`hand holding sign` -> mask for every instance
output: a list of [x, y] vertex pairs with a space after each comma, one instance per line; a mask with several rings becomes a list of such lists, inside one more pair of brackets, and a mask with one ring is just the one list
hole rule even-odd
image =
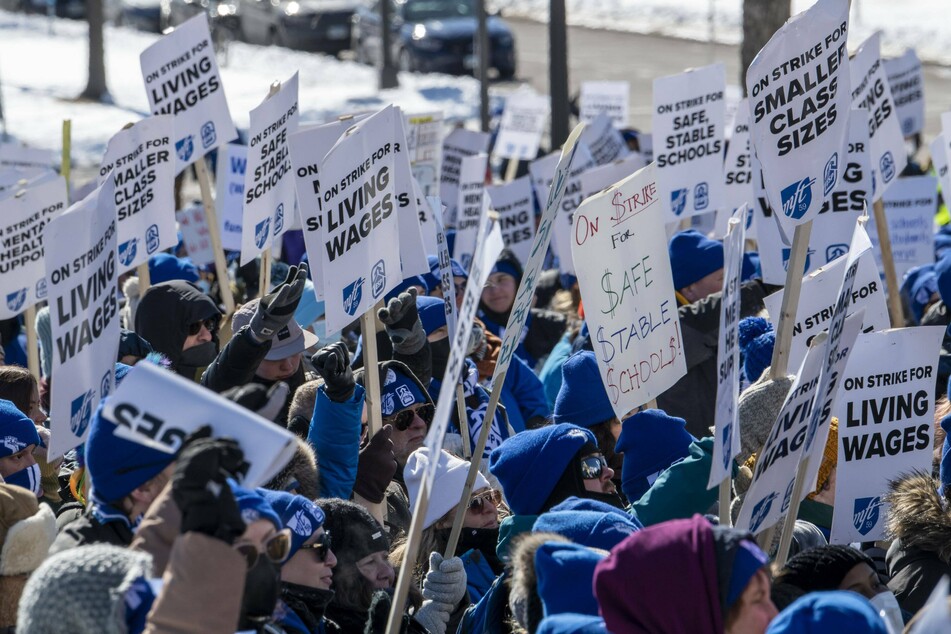
[[306, 262], [301, 262], [299, 266], [291, 266], [284, 281], [268, 294], [261, 299], [251, 319], [249, 327], [253, 335], [261, 341], [269, 340], [282, 329], [292, 320], [304, 290], [304, 286], [307, 276], [308, 267]]

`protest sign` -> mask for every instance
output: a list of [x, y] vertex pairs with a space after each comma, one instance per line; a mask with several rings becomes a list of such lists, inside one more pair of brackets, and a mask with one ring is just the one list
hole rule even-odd
[[[450, 338], [454, 337], [457, 319], [457, 304], [455, 292], [455, 286], [451, 266], [451, 260], [448, 249], [448, 245], [442, 223], [438, 216], [434, 216], [437, 242], [436, 252], [438, 260], [440, 288], [444, 301], [448, 332]], [[431, 204], [439, 204], [438, 199], [433, 199]]]
[[604, 114], [608, 117], [615, 128], [621, 129], [626, 127], [628, 123], [630, 83], [626, 81], [583, 81], [581, 85], [579, 103], [580, 120], [586, 124], [591, 124], [600, 114]]
[[605, 114], [601, 114], [590, 123], [586, 125], [579, 140], [580, 143], [586, 146], [597, 165], [605, 165], [624, 157], [630, 152], [627, 145], [620, 133], [613, 125], [609, 117]]
[[33, 169], [48, 170], [54, 163], [54, 156], [51, 150], [26, 146], [15, 142], [2, 142], [0, 146], [0, 169], [7, 168]]
[[741, 314], [740, 288], [745, 238], [746, 217], [749, 211], [744, 204], [734, 213], [724, 244], [724, 278], [720, 306], [720, 322], [717, 355], [717, 387], [713, 457], [707, 488], [712, 488], [731, 476], [733, 459], [740, 451], [739, 427], [737, 405], [740, 388], [740, 354], [737, 330]]
[[484, 198], [486, 167], [488, 157], [485, 153], [463, 158], [461, 168], [457, 202], [456, 206], [458, 210], [455, 227], [456, 233], [452, 257], [460, 262], [465, 269], [469, 268], [479, 236], [480, 217], [485, 213]]
[[66, 210], [67, 193], [65, 180], [60, 176], [55, 179], [7, 197], [0, 202], [0, 286], [0, 298], [4, 299], [0, 307], [0, 319], [11, 319], [46, 297], [48, 288], [44, 256], [44, 227]]
[[174, 197], [175, 163], [173, 141], [175, 137], [174, 118], [168, 114], [146, 118], [114, 135], [109, 141], [99, 169], [98, 180], [100, 184], [111, 174], [115, 181], [115, 207], [117, 216], [118, 274], [122, 274], [148, 261], [149, 257], [156, 252], [174, 247], [178, 242], [174, 210]]
[[902, 134], [907, 137], [923, 131], [925, 124], [925, 113], [924, 82], [921, 62], [918, 58], [915, 49], [908, 49], [900, 57], [882, 60], [899, 121]]
[[617, 417], [622, 420], [629, 411], [657, 397], [687, 372], [664, 223], [663, 203], [652, 164], [582, 203], [575, 214], [572, 248], [579, 285], [603, 383]]
[[175, 216], [182, 234], [182, 239], [188, 256], [196, 266], [203, 266], [214, 262], [214, 254], [210, 232], [205, 218], [203, 206], [199, 204], [190, 206], [177, 212]]
[[[904, 177], [896, 180], [889, 189], [884, 192], [882, 200], [887, 221], [896, 276], [900, 281], [908, 270], [916, 266], [934, 262], [934, 215], [937, 208], [937, 178], [928, 175]], [[874, 217], [869, 220], [869, 232], [879, 271], [884, 276], [884, 268], [876, 221]]]
[[626, 156], [610, 163], [592, 168], [580, 174], [581, 190], [581, 200], [592, 196], [608, 186], [626, 178], [646, 166], [648, 164], [640, 153], [631, 153]]
[[891, 480], [915, 470], [930, 471], [933, 453], [932, 434], [935, 404], [932, 397], [944, 327], [927, 326], [914, 328], [904, 328], [860, 335], [845, 369], [834, 414], [838, 419], [838, 455], [835, 491], [836, 506], [832, 526], [831, 544], [885, 540], [885, 525], [888, 509], [882, 498]]
[[535, 229], [535, 209], [531, 178], [527, 175], [502, 185], [485, 187], [485, 194], [489, 199], [491, 208], [499, 214], [498, 224], [501, 231], [505, 247], [511, 250], [524, 267], [530, 253]]
[[415, 114], [405, 114], [404, 119], [406, 134], [406, 141], [413, 174], [420, 186], [424, 197], [439, 195], [441, 165], [443, 116], [441, 111], [427, 113]]
[[50, 415], [51, 429], [50, 459], [56, 459], [85, 440], [90, 420], [100, 401], [113, 391], [114, 371], [119, 339], [117, 272], [117, 221], [115, 208], [114, 179], [107, 176], [103, 184], [48, 224], [44, 232], [45, 258], [49, 295], [53, 363], [51, 373], [57, 377], [52, 390]]
[[723, 203], [723, 173], [725, 68], [722, 64], [715, 64], [675, 75], [653, 79], [652, 129], [658, 143], [654, 153], [660, 195], [667, 213], [666, 222], [672, 222], [698, 214], [718, 209]]
[[244, 202], [242, 220], [241, 265], [246, 264], [271, 247], [288, 227], [295, 209], [295, 185], [289, 149], [289, 136], [297, 131], [299, 117], [298, 96], [298, 75], [296, 71], [278, 90], [268, 95], [263, 102], [250, 112], [249, 138], [244, 186]]
[[207, 13], [203, 11], [176, 28], [143, 51], [140, 56], [140, 63], [151, 113], [156, 114], [174, 115], [176, 166], [176, 174], [215, 148], [236, 138], [238, 134], [231, 118], [218, 69], [210, 33]]
[[[747, 100], [743, 99], [738, 106], [732, 123], [728, 128], [731, 132], [731, 138], [726, 151], [726, 155], [723, 165], [723, 195], [721, 207], [725, 212], [725, 217], [730, 218], [734, 210], [747, 203], [752, 211], [754, 203], [754, 196], [750, 150], [749, 111]], [[726, 235], [722, 231], [717, 235]]]
[[819, 0], [812, 7], [789, 20], [776, 32], [750, 65], [746, 80], [749, 99], [752, 144], [762, 166], [767, 197], [786, 235], [791, 237], [795, 226], [813, 219], [838, 182], [842, 157], [847, 137], [850, 102], [849, 88], [850, 84], [847, 49], [849, 0]]
[[[437, 237], [437, 215], [440, 228], [442, 226], [443, 206], [438, 196], [424, 197], [418, 183], [414, 180], [414, 190], [417, 200], [417, 205], [419, 217], [419, 227], [423, 245], [424, 253], [428, 255], [436, 253]], [[434, 200], [439, 208], [433, 208]]]
[[389, 106], [350, 128], [320, 162], [319, 171], [323, 185], [320, 192], [320, 245], [313, 245], [319, 250], [320, 264], [323, 270], [328, 332], [336, 332], [364, 313], [385, 294], [402, 281], [399, 254], [399, 227], [396, 209], [394, 174], [395, 163], [393, 138], [397, 113], [394, 107]]
[[[488, 151], [490, 135], [486, 133], [467, 130], [463, 128], [456, 128], [447, 135], [442, 144], [442, 162], [440, 176], [439, 197], [447, 207], [446, 214], [447, 224], [454, 224], [455, 220], [459, 181], [463, 158]], [[438, 209], [433, 211], [438, 214]]]
[[235, 143], [227, 143], [219, 148], [216, 170], [216, 200], [222, 248], [232, 251], [240, 251], [242, 229], [244, 198], [244, 185], [248, 151], [247, 146]]
[[[837, 292], [842, 279], [847, 255], [844, 255], [803, 278], [800, 300], [797, 308], [789, 354], [789, 367], [797, 367], [806, 354], [807, 349], [815, 336], [828, 328], [832, 318]], [[888, 328], [890, 324], [885, 295], [885, 290], [878, 273], [872, 253], [860, 256], [851, 304], [852, 313], [864, 308], [865, 319], [862, 332], [869, 332]], [[781, 290], [767, 296], [764, 300], [770, 320], [777, 328], [783, 294]]]
[[0, 168], [0, 200], [22, 189], [26, 189], [55, 179], [59, 177], [57, 173], [51, 169], [31, 167], [20, 168], [18, 167], [8, 167], [4, 168]]
[[252, 488], [263, 486], [281, 470], [297, 450], [296, 438], [292, 433], [255, 413], [191, 381], [149, 363], [141, 363], [130, 371], [103, 407], [102, 416], [118, 426], [115, 435], [171, 454], [179, 451], [186, 437], [192, 432], [205, 425], [211, 426], [213, 437], [228, 437], [238, 442], [249, 465], [247, 473], [241, 480], [242, 486]]
[[400, 239], [399, 245], [402, 279], [415, 275], [429, 272], [429, 265], [423, 241], [419, 216], [419, 199], [416, 192], [416, 182], [410, 162], [410, 154], [405, 136], [404, 119], [400, 111], [397, 107], [394, 122], [393, 143], [394, 159], [394, 190]]
[[537, 156], [542, 134], [549, 114], [549, 100], [547, 96], [536, 94], [529, 90], [523, 90], [507, 95], [493, 152], [496, 157], [528, 161], [534, 160]]
[[873, 200], [878, 200], [904, 169], [907, 159], [901, 127], [885, 71], [880, 59], [880, 32], [876, 32], [867, 39], [854, 54], [850, 64], [852, 83], [852, 108], [865, 108], [870, 139], [869, 144], [870, 161], [873, 172]]
[[951, 176], [948, 169], [948, 157], [945, 151], [945, 138], [943, 133], [936, 136], [929, 147], [933, 167], [937, 176], [939, 185], [942, 192], [951, 192]]

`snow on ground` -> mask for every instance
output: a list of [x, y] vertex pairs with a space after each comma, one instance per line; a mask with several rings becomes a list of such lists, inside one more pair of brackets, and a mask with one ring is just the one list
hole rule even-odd
[[[0, 87], [8, 134], [28, 144], [60, 151], [62, 120], [72, 119], [72, 158], [77, 168], [97, 167], [109, 138], [125, 124], [150, 114], [139, 63], [139, 54], [159, 37], [122, 28], [105, 27], [107, 81], [114, 103], [108, 106], [72, 101], [84, 89], [87, 77], [87, 31], [85, 23], [55, 19], [52, 35], [45, 17], [0, 12]], [[400, 89], [378, 91], [378, 75], [372, 68], [315, 54], [235, 43], [230, 47], [227, 65], [220, 68], [231, 114], [239, 128], [248, 128], [248, 112], [263, 100], [272, 81], [288, 79], [296, 69], [300, 71], [300, 115], [302, 123], [319, 123], [348, 112], [375, 110], [394, 102], [409, 112], [443, 110], [447, 119], [468, 121], [478, 116], [478, 84], [473, 78], [438, 75], [400, 75]]]
[[[705, 41], [709, 41], [711, 8], [714, 19], [713, 40], [726, 43], [739, 43], [742, 35], [742, 0], [566, 0], [568, 22], [573, 25], [656, 34]], [[852, 0], [850, 47], [856, 47], [875, 30], [883, 30], [883, 54], [895, 56], [908, 47], [916, 47], [922, 60], [951, 65], [951, 22], [948, 18], [948, 10], [951, 6], [948, 0], [913, 0], [902, 2], [891, 0]], [[505, 15], [547, 21], [549, 0], [492, 0], [493, 6], [503, 9]], [[792, 11], [794, 15], [813, 5], [816, 0], [792, 0]]]

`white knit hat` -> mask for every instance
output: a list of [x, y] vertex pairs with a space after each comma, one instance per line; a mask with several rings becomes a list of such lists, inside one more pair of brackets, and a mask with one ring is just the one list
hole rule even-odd
[[[429, 497], [429, 503], [423, 526], [425, 530], [458, 505], [462, 495], [470, 463], [454, 456], [445, 451], [440, 451], [435, 477]], [[416, 501], [423, 477], [430, 464], [430, 455], [427, 447], [421, 447], [411, 454], [404, 469], [404, 481], [407, 487], [411, 507], [415, 506]], [[489, 487], [489, 482], [481, 473], [477, 473], [472, 491]]]

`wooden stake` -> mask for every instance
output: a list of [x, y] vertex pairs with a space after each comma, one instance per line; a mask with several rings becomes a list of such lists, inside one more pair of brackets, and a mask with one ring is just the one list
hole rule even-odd
[[783, 295], [770, 371], [770, 378], [775, 379], [785, 378], [788, 373], [789, 354], [801, 288], [812, 225], [812, 220], [796, 226], [793, 241], [790, 257], [788, 261], [786, 283]]
[[270, 249], [265, 249], [260, 253], [259, 272], [259, 290], [258, 297], [262, 298], [266, 295], [268, 291], [271, 273], [272, 257], [271, 259]]
[[776, 565], [781, 568], [785, 565], [789, 552], [796, 520], [801, 503], [802, 491], [805, 484], [805, 478], [809, 468], [810, 456], [805, 454], [800, 461], [787, 514], [784, 522], [778, 550], [775, 560]]
[[732, 520], [730, 511], [731, 499], [731, 482], [732, 479], [729, 475], [722, 480], [719, 486], [719, 525], [728, 527], [732, 526]]
[[141, 263], [137, 268], [137, 276], [138, 280], [140, 297], [148, 290], [151, 284], [149, 268], [148, 267], [148, 261]]
[[71, 171], [71, 120], [68, 119], [63, 121], [62, 128], [62, 141], [61, 174], [65, 178], [67, 197], [67, 207], [71, 197], [70, 185]]
[[383, 305], [382, 299], [361, 316], [361, 330], [363, 338], [363, 362], [366, 378], [366, 402], [368, 421], [368, 434], [371, 438], [382, 426], [380, 387], [376, 334], [377, 334], [376, 313]]
[[518, 169], [520, 161], [517, 159], [509, 158], [506, 169], [504, 180], [506, 183], [514, 180], [516, 176]]
[[40, 378], [40, 369], [38, 339], [35, 325], [36, 313], [36, 305], [31, 305], [24, 311], [24, 319], [26, 327], [27, 345], [28, 369], [38, 382]]
[[226, 310], [225, 320], [228, 320], [235, 310], [235, 302], [231, 290], [226, 260], [221, 244], [220, 228], [218, 224], [215, 208], [215, 202], [212, 195], [209, 173], [203, 157], [194, 164], [199, 185], [208, 228], [215, 260], [215, 268], [220, 294]]
[[899, 284], [897, 278], [890, 239], [890, 234], [883, 203], [881, 199], [873, 203], [873, 209], [886, 282], [889, 311], [892, 327], [900, 328], [905, 326]]
[[401, 630], [404, 608], [407, 598], [410, 585], [413, 581], [413, 574], [416, 558], [420, 545], [422, 528], [428, 508], [429, 498], [429, 487], [427, 478], [423, 477], [418, 495], [418, 501], [410, 525], [404, 560], [397, 580], [386, 630], [386, 634], [399, 634]]

